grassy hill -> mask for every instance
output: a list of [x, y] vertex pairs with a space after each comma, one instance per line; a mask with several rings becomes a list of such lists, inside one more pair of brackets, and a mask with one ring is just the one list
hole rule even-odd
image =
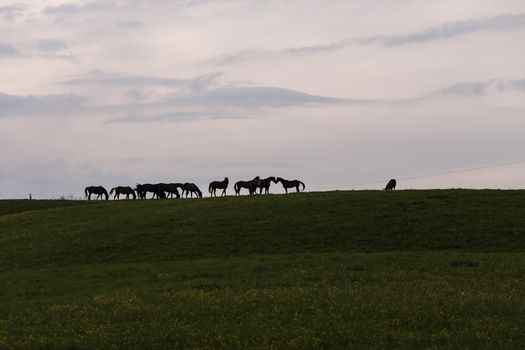
[[523, 299], [525, 264], [525, 191], [438, 190], [434, 191], [361, 191], [154, 201], [0, 201], [0, 347], [13, 348], [283, 348], [413, 348], [432, 347], [473, 348], [514, 347], [525, 342], [525, 324], [521, 320], [525, 307]]

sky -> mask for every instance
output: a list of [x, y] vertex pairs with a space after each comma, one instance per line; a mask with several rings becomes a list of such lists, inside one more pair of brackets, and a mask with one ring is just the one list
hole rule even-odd
[[[390, 178], [398, 179], [398, 189], [447, 188], [525, 188], [525, 44], [525, 3], [521, 0], [400, 0], [265, 0], [201, 0], [33, 1], [1, 0], [0, 9], [0, 198], [40, 198], [81, 197], [87, 185], [113, 186], [163, 182], [193, 182], [206, 189], [209, 182], [229, 177], [230, 182], [272, 176], [303, 180], [308, 190], [382, 189]], [[271, 190], [280, 193], [279, 184]]]

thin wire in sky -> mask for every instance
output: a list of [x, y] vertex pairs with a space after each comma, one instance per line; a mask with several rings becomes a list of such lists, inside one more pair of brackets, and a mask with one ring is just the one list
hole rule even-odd
[[[477, 171], [482, 170], [509, 166], [522, 163], [525, 163], [525, 160], [519, 160], [521, 161], [516, 161], [504, 163], [500, 163], [491, 165], [469, 168], [454, 170], [421, 175], [399, 178], [396, 180], [406, 181], [424, 178], [455, 174]], [[386, 180], [365, 182], [361, 183], [357, 183], [344, 185], [323, 187], [310, 189], [309, 191], [313, 191], [326, 189], [339, 188], [352, 188], [362, 186], [380, 184], [384, 184]]]

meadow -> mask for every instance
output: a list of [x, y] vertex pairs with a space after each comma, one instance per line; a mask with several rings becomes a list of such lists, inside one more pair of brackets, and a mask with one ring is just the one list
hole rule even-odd
[[346, 349], [350, 348], [397, 349], [503, 349], [518, 348], [525, 344], [524, 300], [525, 280], [525, 191], [471, 190], [348, 191], [176, 200], [106, 201], [0, 201], [0, 348], [35, 349], [142, 349], [146, 348], [237, 349]]

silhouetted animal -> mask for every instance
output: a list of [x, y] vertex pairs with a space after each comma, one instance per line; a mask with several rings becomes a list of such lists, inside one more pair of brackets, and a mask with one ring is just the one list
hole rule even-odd
[[214, 181], [209, 184], [209, 192], [211, 196], [216, 196], [216, 191], [217, 189], [221, 189], [223, 190], [221, 196], [225, 196], [226, 194], [226, 190], [229, 184], [229, 180], [226, 176], [225, 179], [222, 181]]
[[183, 184], [181, 183], [171, 183], [167, 184], [162, 184], [164, 192], [167, 193], [167, 197], [173, 198], [174, 194], [176, 198], [180, 198], [180, 194], [178, 190], [178, 189], [182, 189], [180, 190], [183, 191]]
[[97, 198], [95, 199], [99, 199], [103, 197], [101, 196], [104, 195], [106, 200], [110, 199], [107, 191], [104, 187], [100, 186], [89, 186], [85, 188], [85, 194], [88, 200], [90, 200], [92, 194], [97, 194]]
[[166, 198], [165, 192], [164, 192], [163, 188], [163, 184], [137, 184], [135, 189], [140, 199], [145, 199], [147, 198], [147, 194], [148, 192], [153, 193], [152, 198], [150, 199], [160, 198], [158, 199]]
[[113, 188], [112, 188], [109, 193], [110, 195], [114, 192], [115, 193], [113, 198], [115, 199], [119, 199], [120, 195], [126, 195], [126, 199], [129, 199], [129, 196], [132, 195], [132, 199], [136, 199], [136, 195], [134, 190], [131, 187], [127, 186], [118, 186]]
[[194, 193], [200, 198], [202, 198], [202, 193], [198, 187], [193, 183], [185, 183], [183, 186], [184, 191], [183, 194], [185, 193], [185, 197], [187, 198], [188, 194], [190, 194], [192, 199]]
[[265, 194], [269, 194], [269, 190], [271, 183], [272, 182], [277, 183], [277, 181], [275, 177], [267, 177], [269, 178], [261, 179], [258, 185], [258, 187], [260, 190], [260, 194], [262, 194], [263, 189], [265, 190]]
[[260, 177], [258, 176], [253, 179], [248, 181], [239, 181], [235, 183], [234, 187], [235, 195], [240, 195], [240, 192], [241, 188], [245, 188], [249, 190], [249, 194], [251, 195], [256, 194], [256, 190], [258, 186], [260, 181]]
[[395, 179], [390, 179], [387, 184], [385, 188], [385, 190], [394, 190], [396, 186], [397, 183]]
[[288, 193], [288, 189], [291, 188], [295, 187], [297, 192], [300, 192], [299, 186], [302, 185], [303, 189], [302, 187], [303, 192], [305, 188], [305, 184], [302, 182], [298, 180], [286, 180], [280, 177], [277, 177], [276, 182], [276, 183], [281, 182], [282, 185], [285, 190], [286, 193]]

